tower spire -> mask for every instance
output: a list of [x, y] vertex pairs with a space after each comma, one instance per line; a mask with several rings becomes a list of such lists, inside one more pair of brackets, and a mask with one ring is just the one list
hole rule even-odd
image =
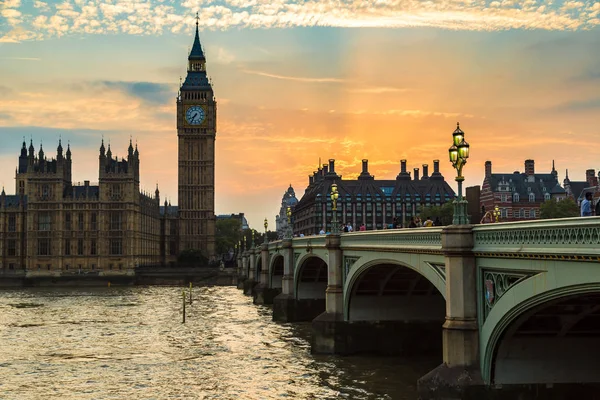
[[202, 47], [200, 42], [199, 35], [199, 16], [197, 12], [196, 17], [196, 28], [194, 41], [189, 56], [189, 60], [193, 60], [205, 59]]

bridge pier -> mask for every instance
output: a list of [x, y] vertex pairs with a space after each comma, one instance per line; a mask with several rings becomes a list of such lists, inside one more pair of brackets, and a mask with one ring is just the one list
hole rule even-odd
[[442, 247], [445, 257], [446, 285], [446, 320], [443, 326], [443, 363], [418, 381], [418, 389], [421, 400], [446, 399], [485, 399], [485, 394], [488, 390], [482, 378], [479, 363], [479, 336], [477, 318], [477, 275], [475, 258], [472, 252], [474, 242], [471, 225], [453, 225], [445, 228], [442, 233]]
[[252, 290], [257, 283], [255, 279], [255, 259], [253, 250], [248, 250], [245, 254], [245, 260], [246, 262], [244, 270], [247, 271], [247, 279], [243, 283], [243, 290], [244, 294], [249, 296], [252, 295]]
[[237, 259], [237, 269], [238, 273], [237, 286], [238, 289], [243, 289], [244, 282], [247, 278], [245, 274], [244, 267], [243, 269], [242, 257], [241, 253], [239, 253]]
[[254, 304], [258, 304], [262, 305], [269, 304], [273, 304], [274, 298], [282, 291], [279, 289], [270, 288], [269, 254], [268, 245], [269, 244], [265, 243], [261, 245], [261, 263], [262, 267], [260, 274], [259, 282], [252, 290]]

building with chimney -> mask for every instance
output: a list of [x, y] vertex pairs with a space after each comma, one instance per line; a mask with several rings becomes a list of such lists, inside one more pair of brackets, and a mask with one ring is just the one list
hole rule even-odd
[[492, 168], [492, 161], [485, 161], [485, 175], [480, 194], [480, 206], [482, 215], [498, 206], [501, 221], [515, 221], [535, 219], [540, 218], [540, 206], [543, 202], [551, 199], [556, 200], [564, 199], [567, 195], [566, 191], [560, 185], [558, 181], [558, 175], [553, 162], [552, 169], [549, 173], [535, 173], [535, 160], [525, 160], [525, 169], [523, 173], [516, 171], [512, 173], [493, 173]]
[[321, 229], [327, 232], [332, 230], [332, 216], [331, 185], [335, 183], [338, 188], [339, 195], [337, 207], [339, 225], [350, 223], [355, 231], [364, 223], [367, 230], [386, 229], [394, 220], [406, 227], [412, 218], [419, 216], [424, 206], [440, 206], [455, 198], [455, 194], [439, 171], [439, 160], [433, 160], [433, 171], [430, 176], [428, 163], [423, 165], [422, 174], [419, 168], [414, 168], [412, 176], [407, 170], [407, 160], [401, 160], [399, 173], [394, 180], [378, 180], [368, 171], [368, 160], [362, 160], [362, 171], [358, 178], [353, 180], [342, 179], [335, 171], [335, 160], [329, 159], [329, 165], [325, 164], [309, 177], [309, 183], [304, 194], [294, 209], [292, 219], [294, 234], [310, 235], [319, 233]]
[[288, 231], [288, 226], [287, 209], [289, 206], [293, 213], [293, 211], [298, 203], [298, 199], [296, 197], [295, 192], [291, 184], [282, 197], [280, 209], [278, 214], [275, 218], [276, 222], [276, 231], [279, 239], [283, 239]]

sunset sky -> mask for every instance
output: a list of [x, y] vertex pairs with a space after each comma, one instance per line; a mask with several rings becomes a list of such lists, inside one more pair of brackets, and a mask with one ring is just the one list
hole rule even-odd
[[320, 159], [336, 158], [336, 170], [348, 179], [360, 173], [360, 159], [369, 158], [370, 172], [380, 179], [394, 179], [399, 171], [399, 160], [407, 158], [409, 170], [440, 158], [442, 173], [456, 187], [447, 154], [452, 132], [459, 121], [471, 146], [471, 157], [464, 170], [467, 186], [481, 184], [485, 160], [492, 160], [494, 172], [522, 171], [525, 158], [536, 159], [536, 171], [549, 171], [554, 158], [561, 183], [567, 167], [572, 180], [584, 180], [586, 168], [600, 169], [600, 1], [359, 0], [229, 0], [143, 1], [105, 0], [50, 2], [34, 0], [0, 0], [0, 180], [9, 194], [14, 193], [14, 173], [23, 137], [33, 140], [37, 152], [42, 141], [47, 156], [54, 156], [59, 137], [73, 149], [73, 181], [98, 181], [98, 150], [102, 136], [116, 155], [125, 157], [130, 135], [140, 148], [142, 187], [151, 192], [158, 181], [162, 196], [177, 204], [176, 95], [180, 76], [185, 76], [188, 49], [192, 45], [196, 10], [200, 13], [201, 38], [219, 107], [216, 148], [216, 214], [245, 212], [252, 227], [261, 230], [265, 215], [272, 226], [283, 194], [291, 182], [299, 199]]

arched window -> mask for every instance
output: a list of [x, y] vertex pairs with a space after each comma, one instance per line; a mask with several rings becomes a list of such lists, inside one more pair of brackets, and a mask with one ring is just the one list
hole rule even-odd
[[529, 195], [529, 202], [534, 202], [535, 200], [535, 194], [530, 192]]
[[515, 192], [513, 195], [513, 202], [519, 202], [520, 200], [520, 198], [519, 193]]
[[545, 200], [550, 200], [551, 197], [550, 194], [546, 192], [544, 195]]

